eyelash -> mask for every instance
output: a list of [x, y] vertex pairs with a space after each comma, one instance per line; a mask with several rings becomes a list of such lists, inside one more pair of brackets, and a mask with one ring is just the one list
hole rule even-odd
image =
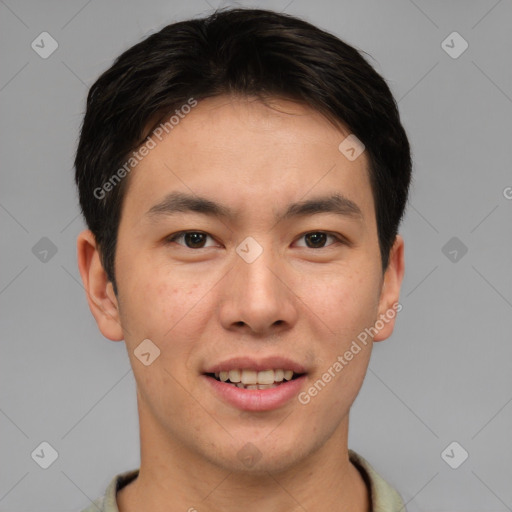
[[[341, 244], [348, 245], [348, 241], [340, 235], [326, 231], [308, 231], [299, 236], [297, 240], [302, 238], [309, 234], [324, 234], [331, 237]], [[165, 243], [168, 244], [172, 242], [176, 242], [176, 240], [184, 236], [184, 235], [192, 233], [205, 235], [213, 239], [213, 237], [207, 233], [200, 231], [189, 230], [185, 231], [178, 232], [169, 236], [165, 239]], [[187, 246], [183, 244], [177, 244], [183, 246], [184, 248], [194, 250], [203, 249], [206, 247], [193, 248]], [[324, 249], [334, 244], [329, 244], [329, 245], [317, 248], [307, 247], [304, 247], [315, 250]]]

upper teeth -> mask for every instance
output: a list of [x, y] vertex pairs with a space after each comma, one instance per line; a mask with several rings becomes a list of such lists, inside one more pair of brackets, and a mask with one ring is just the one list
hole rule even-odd
[[218, 373], [215, 373], [215, 377], [220, 378], [220, 380], [224, 382], [229, 379], [232, 383], [242, 383], [247, 385], [256, 384], [272, 384], [275, 382], [282, 382], [283, 380], [291, 380], [293, 375], [293, 371], [280, 369], [259, 371], [244, 369], [243, 370], [236, 369], [228, 371], [222, 371]]

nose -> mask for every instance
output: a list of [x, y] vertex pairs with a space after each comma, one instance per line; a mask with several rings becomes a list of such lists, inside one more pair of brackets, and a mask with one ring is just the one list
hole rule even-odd
[[221, 324], [227, 330], [256, 335], [263, 337], [281, 333], [292, 328], [298, 319], [297, 298], [294, 293], [292, 280], [284, 270], [284, 264], [275, 253], [269, 250], [264, 250], [256, 260], [249, 263], [240, 257], [236, 256], [235, 267], [227, 274], [219, 311]]

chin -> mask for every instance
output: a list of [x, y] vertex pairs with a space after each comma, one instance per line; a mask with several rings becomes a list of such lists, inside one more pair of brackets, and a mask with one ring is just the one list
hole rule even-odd
[[276, 439], [271, 441], [263, 436], [259, 439], [255, 437], [245, 436], [232, 443], [221, 452], [204, 454], [205, 458], [209, 459], [213, 464], [227, 471], [249, 476], [285, 472], [294, 468], [310, 455], [316, 448], [322, 444], [320, 439], [313, 445], [305, 445], [304, 440], [299, 438], [294, 440], [287, 436], [284, 440]]

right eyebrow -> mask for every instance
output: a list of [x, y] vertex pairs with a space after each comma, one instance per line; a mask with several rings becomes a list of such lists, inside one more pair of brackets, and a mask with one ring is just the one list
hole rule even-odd
[[161, 201], [149, 209], [145, 214], [151, 217], [158, 217], [162, 215], [171, 215], [177, 212], [182, 212], [191, 211], [207, 215], [219, 217], [233, 218], [234, 214], [230, 209], [213, 201], [206, 198], [178, 192], [172, 192]]

